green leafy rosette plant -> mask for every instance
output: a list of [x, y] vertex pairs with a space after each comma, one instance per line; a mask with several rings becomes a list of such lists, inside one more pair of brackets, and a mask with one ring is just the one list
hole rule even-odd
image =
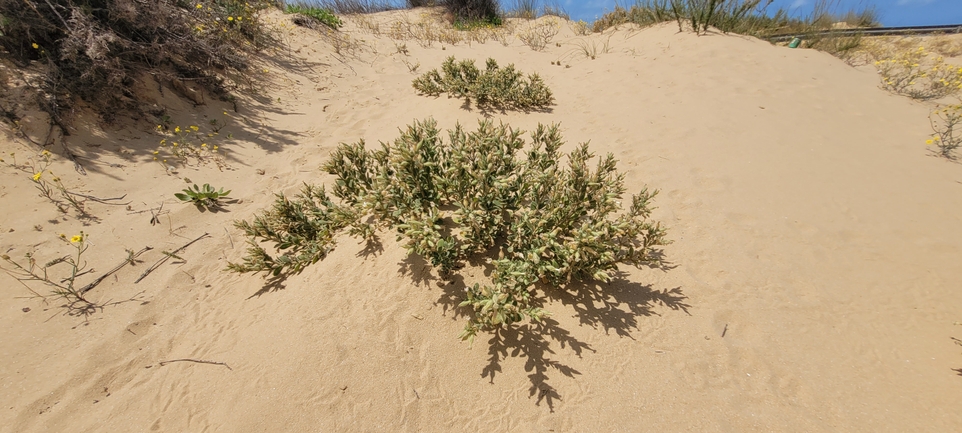
[[[476, 131], [470, 132], [457, 125], [444, 140], [433, 119], [414, 123], [396, 140], [369, 151], [362, 143], [340, 145], [322, 168], [335, 177], [332, 189], [336, 202], [321, 188], [309, 186], [292, 199], [279, 195], [273, 207], [249, 221], [236, 224], [248, 234], [250, 247], [243, 262], [228, 265], [237, 272], [266, 272], [275, 277], [298, 271], [323, 258], [334, 248], [334, 236], [344, 229], [354, 236], [376, 242], [377, 232], [392, 230], [410, 253], [425, 258], [445, 276], [458, 270], [467, 262], [488, 264], [492, 270], [490, 283], [468, 286], [461, 306], [471, 308], [474, 314], [460, 337], [471, 340], [479, 331], [495, 329], [526, 319], [540, 321], [548, 314], [539, 307], [541, 290], [590, 290], [584, 285], [570, 284], [579, 281], [609, 281], [618, 264], [658, 266], [662, 263], [659, 247], [667, 244], [666, 231], [651, 219], [651, 201], [658, 192], [644, 189], [632, 197], [628, 209], [622, 209], [620, 200], [625, 191], [623, 174], [617, 173], [613, 155], [596, 159], [584, 143], [567, 154], [567, 164], [561, 163], [562, 138], [557, 126], [537, 126], [527, 147], [520, 131], [483, 120]], [[263, 243], [274, 244], [274, 254], [264, 249]]]

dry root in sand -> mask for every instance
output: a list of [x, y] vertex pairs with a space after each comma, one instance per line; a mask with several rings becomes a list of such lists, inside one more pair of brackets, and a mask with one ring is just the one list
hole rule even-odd
[[[478, 129], [471, 133], [457, 126], [445, 142], [433, 119], [411, 125], [393, 144], [384, 144], [377, 150], [366, 150], [363, 142], [340, 145], [323, 168], [337, 177], [333, 189], [336, 202], [322, 188], [306, 185], [302, 193], [292, 198], [279, 194], [274, 205], [253, 219], [236, 223], [248, 235], [250, 247], [243, 262], [229, 264], [229, 269], [239, 272], [265, 272], [279, 279], [325, 258], [335, 245], [335, 237], [344, 230], [377, 246], [377, 234], [386, 228], [394, 232], [410, 253], [424, 258], [446, 276], [468, 263], [485, 265], [493, 279], [487, 284], [475, 284], [466, 290], [461, 306], [471, 308], [475, 314], [460, 337], [471, 340], [479, 331], [496, 329], [528, 318], [539, 322], [548, 314], [541, 308], [544, 292], [559, 289], [578, 291], [602, 290], [590, 282], [608, 282], [619, 264], [656, 267], [662, 264], [660, 247], [669, 242], [661, 225], [651, 220], [651, 201], [658, 192], [644, 189], [632, 197], [629, 209], [622, 209], [620, 198], [625, 192], [623, 174], [617, 173], [612, 154], [597, 160], [595, 170], [588, 168], [594, 156], [584, 143], [567, 155], [567, 166], [560, 163], [562, 139], [557, 126], [538, 126], [527, 149], [519, 131], [482, 120]], [[267, 252], [260, 244], [269, 243], [275, 252]]]

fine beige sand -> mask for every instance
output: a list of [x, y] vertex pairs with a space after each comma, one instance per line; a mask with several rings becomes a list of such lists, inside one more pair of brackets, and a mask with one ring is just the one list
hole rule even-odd
[[[456, 45], [390, 39], [391, 22], [422, 19], [423, 9], [344, 19], [352, 49], [339, 48], [314, 31], [294, 26], [280, 13], [269, 16], [291, 47], [266, 53], [256, 94], [244, 95], [237, 110], [218, 101], [195, 107], [165, 91], [160, 97], [175, 125], [201, 124], [207, 117], [228, 120], [217, 141], [229, 157], [230, 168], [186, 167], [169, 176], [150, 158], [160, 138], [151, 119], [117, 132], [81, 114], [66, 144], [87, 174], [77, 172], [56, 138], [51, 169], [77, 192], [104, 198], [125, 195], [130, 207], [88, 203], [95, 222], [62, 215], [34, 189], [30, 174], [9, 165], [11, 151], [21, 164], [40, 149], [8, 131], [0, 143], [0, 252], [18, 260], [30, 251], [41, 264], [71, 251], [57, 235], [87, 233], [89, 266], [97, 271], [77, 279], [84, 285], [124, 260], [126, 251], [152, 247], [136, 266], [122, 268], [88, 294], [105, 307], [86, 317], [70, 315], [55, 298], [45, 303], [8, 275], [0, 277], [0, 432], [416, 432], [468, 431], [939, 432], [962, 431], [962, 350], [951, 338], [962, 336], [962, 165], [931, 156], [924, 143], [931, 133], [927, 116], [934, 106], [882, 91], [873, 68], [855, 68], [823, 52], [787, 48], [736, 35], [679, 33], [673, 24], [639, 30], [627, 27], [579, 37], [566, 25], [543, 52], [533, 51], [516, 39]], [[587, 140], [596, 154], [614, 153], [631, 193], [647, 185], [660, 189], [654, 217], [669, 226], [668, 271], [628, 268], [598, 300], [563, 295], [546, 306], [553, 314], [547, 334], [532, 333], [526, 324], [495, 337], [484, 333], [471, 346], [457, 339], [465, 320], [456, 291], [421, 261], [410, 260], [388, 232], [381, 252], [366, 256], [359, 241], [344, 236], [330, 257], [267, 291], [262, 277], [224, 272], [227, 263], [244, 256], [244, 235], [231, 224], [271, 204], [275, 193], [295, 193], [303, 182], [331, 182], [318, 168], [338, 142], [393, 140], [411, 121], [433, 117], [445, 130], [459, 123], [473, 128], [484, 116], [530, 131], [540, 123], [560, 123], [569, 149]], [[550, 112], [481, 112], [457, 99], [419, 96], [410, 84], [416, 74], [436, 67], [450, 55], [482, 61], [489, 57], [541, 75], [557, 97]], [[172, 197], [188, 184], [182, 178], [234, 190], [226, 212], [202, 212]], [[164, 254], [205, 233], [210, 233], [139, 282], [135, 279]], [[40, 114], [23, 120], [23, 130], [37, 142], [47, 137], [46, 119]], [[583, 43], [600, 47], [594, 61], [580, 53]], [[151, 211], [164, 203], [159, 224], [150, 225]]]

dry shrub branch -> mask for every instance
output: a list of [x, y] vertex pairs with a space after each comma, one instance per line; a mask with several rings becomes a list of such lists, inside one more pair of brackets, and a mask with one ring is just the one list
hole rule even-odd
[[35, 66], [38, 74], [31, 86], [39, 90], [39, 104], [63, 128], [67, 121], [65, 117], [74, 102], [83, 101], [109, 122], [119, 112], [139, 112], [143, 108], [145, 93], [136, 86], [138, 82], [151, 75], [163, 83], [192, 81], [214, 95], [224, 95], [226, 79], [245, 74], [248, 68], [245, 52], [264, 46], [271, 39], [259, 21], [259, 12], [273, 4], [267, 0], [0, 0], [0, 55], [23, 67]]

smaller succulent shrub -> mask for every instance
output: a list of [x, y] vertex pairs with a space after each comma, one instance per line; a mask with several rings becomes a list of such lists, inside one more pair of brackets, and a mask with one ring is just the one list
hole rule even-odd
[[551, 91], [537, 74], [531, 74], [526, 78], [510, 64], [502, 69], [494, 59], [489, 58], [483, 71], [477, 68], [473, 59], [456, 61], [454, 57], [449, 57], [443, 62], [440, 74], [435, 68], [414, 80], [413, 87], [424, 94], [432, 96], [448, 93], [456, 97], [474, 101], [481, 108], [491, 107], [524, 110], [535, 108], [542, 109], [554, 103]]
[[325, 9], [313, 6], [305, 6], [288, 4], [285, 10], [287, 14], [298, 14], [312, 19], [333, 29], [338, 29], [344, 24], [340, 19], [331, 12]]
[[182, 193], [175, 193], [175, 196], [182, 201], [194, 203], [200, 209], [216, 209], [221, 206], [220, 199], [228, 196], [231, 191], [229, 190], [225, 192], [222, 188], [216, 190], [208, 184], [204, 184], [203, 187], [199, 187], [195, 184], [190, 188], [184, 189]]

